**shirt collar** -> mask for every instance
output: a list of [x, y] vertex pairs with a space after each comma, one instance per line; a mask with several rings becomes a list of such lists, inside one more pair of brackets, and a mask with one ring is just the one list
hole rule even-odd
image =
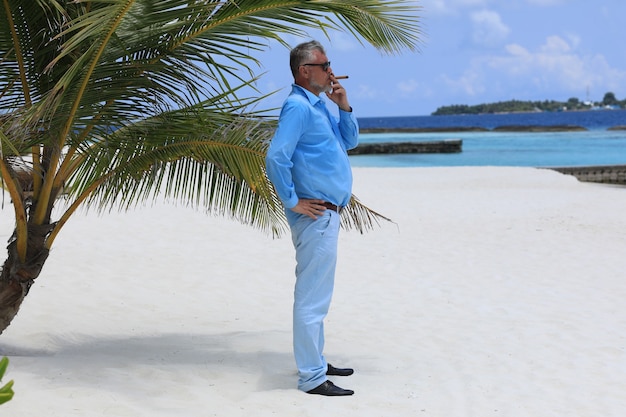
[[317, 105], [318, 103], [322, 101], [322, 99], [318, 96], [309, 91], [302, 87], [296, 84], [292, 84], [292, 92], [297, 94], [304, 95], [308, 100], [311, 104], [313, 106]]

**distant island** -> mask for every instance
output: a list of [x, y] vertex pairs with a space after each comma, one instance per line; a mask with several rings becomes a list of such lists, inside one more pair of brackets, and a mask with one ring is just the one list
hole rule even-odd
[[514, 100], [474, 105], [452, 105], [439, 107], [436, 111], [432, 113], [433, 116], [444, 115], [477, 114], [511, 113], [530, 112], [578, 111], [596, 109], [596, 108], [619, 109], [626, 108], [626, 100], [618, 100], [613, 92], [607, 92], [601, 102], [581, 101], [577, 98], [571, 98], [565, 102], [552, 100], [538, 101], [526, 101]]

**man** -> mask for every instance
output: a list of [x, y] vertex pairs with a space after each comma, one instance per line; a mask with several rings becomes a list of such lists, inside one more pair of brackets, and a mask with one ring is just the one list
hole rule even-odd
[[[266, 159], [267, 173], [284, 205], [296, 253], [296, 279], [293, 312], [293, 337], [294, 353], [299, 375], [298, 388], [308, 393], [330, 396], [353, 395], [353, 391], [338, 387], [327, 379], [327, 375], [344, 376], [353, 374], [352, 368], [338, 369], [327, 363], [323, 355], [324, 341], [323, 320], [328, 312], [333, 291], [341, 208], [348, 204], [352, 193], [352, 174], [346, 150], [358, 146], [358, 124], [349, 104], [346, 92], [334, 75], [322, 45], [316, 40], [297, 45], [290, 53], [290, 65], [294, 80], [291, 92], [282, 107], [277, 129], [270, 145]], [[339, 121], [332, 116], [319, 96], [322, 92], [339, 107]]]

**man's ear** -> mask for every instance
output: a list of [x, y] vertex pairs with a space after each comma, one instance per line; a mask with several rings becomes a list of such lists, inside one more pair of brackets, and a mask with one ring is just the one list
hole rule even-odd
[[309, 72], [309, 68], [306, 66], [303, 65], [298, 68], [298, 70], [299, 76], [304, 79], [308, 79]]

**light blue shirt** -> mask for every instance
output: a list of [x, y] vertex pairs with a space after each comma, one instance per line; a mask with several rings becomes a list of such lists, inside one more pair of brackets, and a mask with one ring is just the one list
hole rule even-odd
[[276, 131], [269, 148], [266, 158], [267, 173], [285, 207], [292, 208], [297, 204], [299, 199], [319, 199], [341, 206], [348, 205], [352, 192], [352, 172], [346, 151], [358, 145], [358, 124], [353, 112], [346, 112], [339, 109], [339, 121], [329, 113], [322, 99], [300, 86], [294, 84], [291, 93], [283, 104]]

